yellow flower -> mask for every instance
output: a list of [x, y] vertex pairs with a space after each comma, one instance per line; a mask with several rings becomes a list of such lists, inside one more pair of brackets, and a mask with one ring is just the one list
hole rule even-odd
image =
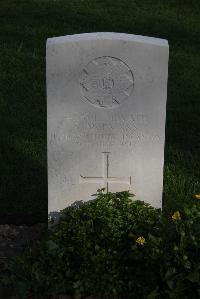
[[142, 235], [140, 238], [139, 236], [136, 240], [136, 243], [139, 245], [143, 246], [145, 243], [145, 239]]
[[178, 211], [174, 212], [174, 214], [172, 216], [172, 220], [175, 221], [182, 219], [181, 218], [180, 212]]
[[200, 194], [196, 194], [195, 197], [195, 198], [200, 199]]

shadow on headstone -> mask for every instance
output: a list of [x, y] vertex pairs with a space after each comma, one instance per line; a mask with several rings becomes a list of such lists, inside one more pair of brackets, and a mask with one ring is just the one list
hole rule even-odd
[[[49, 222], [48, 224], [48, 228], [50, 228], [55, 224], [57, 224], [60, 220], [65, 219], [65, 215], [62, 211], [62, 210], [60, 211], [53, 211], [48, 214], [48, 218]], [[76, 209], [77, 209], [94, 201], [95, 199], [91, 200], [89, 200], [85, 202], [84, 202], [80, 200], [81, 201], [76, 201], [69, 206], [67, 207], [71, 208], [69, 207]]]

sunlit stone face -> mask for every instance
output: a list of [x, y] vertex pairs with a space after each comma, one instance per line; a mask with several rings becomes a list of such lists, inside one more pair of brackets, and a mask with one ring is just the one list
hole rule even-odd
[[165, 40], [126, 34], [110, 33], [91, 33], [47, 39], [47, 116], [48, 150], [48, 199], [49, 213], [60, 210], [77, 201], [86, 201], [92, 199], [92, 194], [96, 193], [97, 189], [105, 188], [105, 192], [116, 192], [128, 190], [135, 194], [135, 198], [149, 203], [156, 207], [162, 207], [162, 194], [165, 134], [165, 119], [167, 88], [168, 44]]

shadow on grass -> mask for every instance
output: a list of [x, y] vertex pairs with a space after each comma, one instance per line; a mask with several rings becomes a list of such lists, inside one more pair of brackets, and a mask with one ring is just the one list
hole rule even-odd
[[4, 151], [3, 163], [1, 165], [1, 182], [0, 203], [1, 201], [0, 215], [1, 223], [10, 223], [19, 225], [25, 223], [29, 225], [39, 222], [47, 222], [47, 177], [46, 168], [42, 167], [39, 163], [16, 151], [14, 141], [13, 139], [13, 144], [3, 144], [3, 148], [0, 149]]

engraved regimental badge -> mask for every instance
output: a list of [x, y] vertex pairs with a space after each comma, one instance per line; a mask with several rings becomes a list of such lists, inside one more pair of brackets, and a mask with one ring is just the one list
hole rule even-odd
[[125, 99], [129, 97], [134, 87], [134, 78], [133, 73], [129, 67], [121, 60], [115, 57], [103, 56], [104, 57], [99, 57], [89, 62], [82, 71], [80, 81], [79, 81], [82, 94], [83, 100], [97, 107], [104, 108], [111, 108], [118, 107]]

